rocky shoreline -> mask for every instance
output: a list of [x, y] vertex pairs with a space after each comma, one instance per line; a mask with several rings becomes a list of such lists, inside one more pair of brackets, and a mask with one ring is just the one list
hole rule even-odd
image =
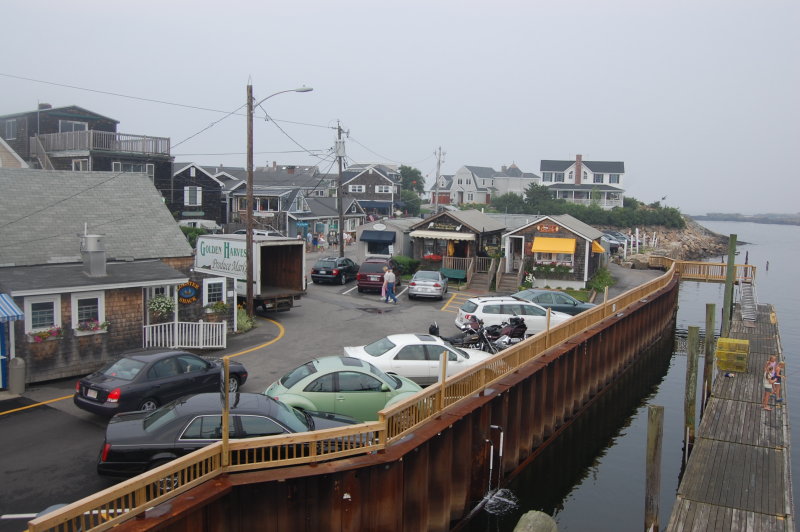
[[[626, 261], [618, 261], [621, 265], [636, 268], [646, 268], [647, 260], [650, 255], [661, 255], [680, 260], [697, 260], [726, 254], [728, 249], [728, 236], [715, 233], [702, 226], [690, 218], [683, 216], [687, 226], [683, 229], [672, 229], [661, 226], [639, 227], [640, 240], [645, 232], [648, 237], [648, 246], [642, 253], [635, 255], [629, 255]], [[657, 240], [655, 248], [649, 247], [649, 240], [655, 233]]]

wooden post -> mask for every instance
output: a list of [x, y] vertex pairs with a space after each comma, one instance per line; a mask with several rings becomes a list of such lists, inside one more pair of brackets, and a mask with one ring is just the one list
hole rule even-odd
[[714, 339], [715, 317], [715, 304], [711, 303], [706, 305], [706, 314], [705, 335], [704, 350], [705, 356], [703, 378], [703, 393], [701, 399], [701, 413], [704, 412], [707, 402], [710, 397], [711, 393], [714, 363], [715, 362], [714, 349], [715, 343]]
[[729, 239], [728, 255], [726, 267], [726, 280], [725, 284], [721, 332], [721, 337], [728, 337], [730, 330], [733, 293], [733, 287], [735, 279], [735, 257], [737, 238], [737, 234], [730, 234]]
[[695, 326], [688, 327], [688, 351], [686, 372], [685, 409], [685, 446], [684, 461], [688, 460], [688, 456], [694, 443], [695, 435], [695, 423], [697, 376], [699, 337], [699, 327]]
[[648, 408], [648, 425], [646, 459], [645, 521], [644, 525], [645, 531], [658, 532], [659, 528], [660, 477], [663, 431], [664, 407], [651, 404]]
[[440, 380], [439, 407], [439, 411], [443, 410], [445, 406], [445, 387], [447, 367], [448, 350], [443, 350], [440, 356]]

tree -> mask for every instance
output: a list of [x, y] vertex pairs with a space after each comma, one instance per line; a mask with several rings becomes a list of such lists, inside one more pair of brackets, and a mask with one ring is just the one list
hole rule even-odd
[[411, 190], [403, 189], [401, 192], [401, 199], [405, 204], [404, 210], [411, 216], [418, 216], [420, 212], [420, 207], [421, 201], [419, 197], [415, 192]]
[[508, 193], [492, 198], [492, 208], [500, 213], [507, 213], [520, 214], [529, 213], [528, 206], [522, 196], [512, 192], [513, 193]]
[[543, 208], [552, 202], [553, 198], [549, 189], [547, 186], [539, 185], [531, 183], [525, 192], [525, 199], [532, 211], [529, 212], [543, 211]]
[[418, 194], [424, 194], [425, 190], [425, 181], [420, 170], [405, 165], [401, 165], [399, 170], [401, 175], [402, 185], [403, 190], [413, 191]]

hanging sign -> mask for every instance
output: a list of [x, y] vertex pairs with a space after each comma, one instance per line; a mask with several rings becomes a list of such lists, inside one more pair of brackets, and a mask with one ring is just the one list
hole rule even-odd
[[190, 304], [196, 302], [198, 299], [198, 295], [200, 287], [198, 283], [190, 280], [188, 282], [178, 286], [178, 299], [179, 303], [186, 304]]
[[548, 224], [545, 223], [536, 225], [536, 231], [544, 233], [555, 233], [559, 232], [559, 226], [555, 224]]

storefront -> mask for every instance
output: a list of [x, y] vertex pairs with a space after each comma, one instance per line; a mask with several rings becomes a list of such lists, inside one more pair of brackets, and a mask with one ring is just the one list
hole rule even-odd
[[410, 235], [412, 239], [413, 258], [435, 261], [444, 257], [469, 258], [479, 256], [489, 256], [499, 252], [501, 235], [504, 228], [503, 224], [476, 210], [446, 211], [418, 223], [411, 227]]
[[606, 250], [600, 245], [601, 232], [569, 215], [541, 216], [530, 223], [503, 235], [506, 261], [505, 273], [514, 273], [523, 268], [535, 277], [533, 287], [543, 287], [584, 288], [587, 282], [602, 265]]

